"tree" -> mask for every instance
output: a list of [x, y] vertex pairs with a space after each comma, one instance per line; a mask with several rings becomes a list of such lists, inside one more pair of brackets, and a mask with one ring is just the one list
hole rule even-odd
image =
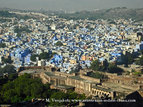
[[0, 48], [5, 48], [6, 46], [6, 44], [4, 43], [0, 43]]
[[50, 103], [51, 106], [60, 106], [65, 104], [65, 102], [55, 102], [55, 100], [60, 100], [68, 98], [67, 97], [67, 95], [65, 93], [61, 92], [55, 92], [51, 95], [50, 100], [51, 100]]
[[98, 72], [93, 73], [95, 72], [91, 72], [86, 76], [88, 76], [99, 79], [106, 79], [108, 77], [104, 75]]
[[143, 54], [136, 62], [136, 64], [141, 65], [143, 65]]
[[60, 41], [59, 40], [56, 44], [56, 46], [63, 46], [63, 43]]
[[133, 54], [132, 54], [128, 52], [127, 53], [126, 55], [128, 59], [128, 64], [132, 64], [134, 60], [134, 58]]
[[74, 92], [69, 92], [65, 93], [57, 90], [54, 90], [50, 89], [50, 84], [42, 84], [41, 80], [38, 78], [31, 78], [33, 77], [29, 74], [25, 74], [21, 76], [20, 76], [12, 81], [8, 81], [8, 82], [2, 85], [0, 85], [0, 103], [17, 103], [25, 101], [29, 101], [34, 98], [47, 98], [51, 99], [50, 105], [54, 106], [65, 105], [69, 103], [67, 102], [52, 102], [52, 99], [62, 100], [63, 99], [82, 99], [86, 97], [84, 95], [80, 95]]
[[0, 75], [3, 75], [3, 69], [2, 71], [3, 67], [2, 69], [0, 65]]
[[52, 94], [52, 90], [50, 88], [50, 84], [46, 83], [48, 84], [44, 84], [44, 90], [47, 90], [43, 92], [42, 95], [43, 98], [50, 98], [51, 94]]
[[128, 66], [128, 64], [132, 64], [134, 61], [134, 55], [128, 52], [124, 55], [122, 54], [121, 56], [122, 62], [123, 65], [124, 63], [127, 68]]
[[[31, 96], [34, 98], [41, 98], [42, 97], [43, 87], [43, 83], [42, 85], [41, 81], [36, 81], [37, 80], [33, 81], [33, 83], [29, 86], [32, 88], [31, 92]], [[38, 84], [36, 83], [38, 82]]]
[[18, 76], [17, 72], [16, 74], [12, 74], [8, 75], [8, 80], [12, 81], [13, 80], [17, 78]]
[[103, 70], [107, 70], [109, 65], [108, 61], [105, 59], [103, 62]]
[[18, 32], [16, 36], [19, 37], [21, 37], [21, 32]]
[[78, 94], [73, 91], [69, 90], [67, 93], [68, 95], [68, 99], [76, 99], [78, 95]]
[[56, 52], [52, 52], [52, 57], [57, 54]]
[[11, 74], [12, 73], [16, 73], [15, 66], [11, 65], [7, 65], [3, 68], [2, 69], [3, 73], [7, 73]]
[[115, 73], [119, 74], [123, 73], [123, 69], [122, 69], [118, 67], [116, 66], [118, 65], [113, 64], [109, 64], [108, 71], [107, 72], [111, 73]]
[[92, 61], [90, 68], [91, 69], [96, 71], [97, 70], [101, 70], [101, 62], [100, 64], [99, 60], [94, 60], [96, 61]]
[[12, 61], [10, 56], [7, 57], [9, 58], [6, 58], [2, 57], [3, 64], [4, 63], [9, 63], [10, 64], [14, 61]]
[[26, 32], [28, 33], [33, 32], [27, 28], [29, 27], [25, 27], [19, 28], [21, 27], [16, 26], [14, 30], [15, 33], [21, 34], [21, 32]]
[[52, 56], [52, 54], [45, 52], [44, 52], [40, 54], [39, 57], [41, 59], [45, 59], [49, 60]]
[[71, 68], [73, 69], [69, 72], [72, 73], [78, 73], [82, 67], [81, 67], [79, 63], [78, 64], [75, 68]]
[[17, 15], [14, 13], [9, 13], [9, 11], [2, 11], [4, 10], [0, 11], [0, 17], [15, 17]]
[[31, 61], [35, 62], [36, 61], [36, 57], [38, 57], [38, 55], [36, 54], [32, 54], [30, 58]]
[[33, 98], [41, 98], [42, 96], [43, 89], [44, 85], [42, 84], [40, 79], [32, 79], [30, 75], [28, 74], [24, 74], [13, 81], [9, 81], [9, 82], [3, 85], [1, 92], [2, 97], [4, 100], [4, 102], [9, 103], [7, 102], [15, 103], [23, 101], [30, 100]]

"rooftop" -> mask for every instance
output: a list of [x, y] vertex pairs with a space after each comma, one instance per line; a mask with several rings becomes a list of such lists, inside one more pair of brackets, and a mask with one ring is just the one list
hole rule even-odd
[[55, 75], [51, 72], [45, 72], [45, 74], [47, 74], [49, 76], [53, 76]]
[[65, 89], [70, 89], [75, 87], [64, 85], [59, 85], [57, 86], [53, 86], [55, 87]]
[[113, 91], [112, 90], [108, 88], [108, 89], [103, 87], [95, 86], [93, 86], [93, 88], [104, 91], [109, 92]]
[[80, 78], [80, 76], [74, 76], [70, 77], [70, 78], [83, 81], [85, 79]]

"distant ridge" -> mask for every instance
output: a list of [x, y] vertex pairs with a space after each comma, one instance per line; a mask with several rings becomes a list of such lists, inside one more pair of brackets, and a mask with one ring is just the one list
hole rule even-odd
[[121, 18], [126, 19], [130, 19], [130, 18], [136, 21], [143, 21], [143, 8], [133, 9], [129, 9], [125, 7], [115, 7], [117, 8], [103, 9], [99, 10], [97, 9], [93, 11], [87, 11], [73, 12], [71, 13], [72, 12], [67, 13], [69, 12], [59, 11], [61, 10], [57, 11], [47, 10], [40, 9], [42, 10], [22, 10], [16, 9], [4, 8], [0, 8], [0, 11], [5, 11], [3, 10], [9, 11], [13, 11], [28, 12], [40, 12], [44, 14], [52, 15], [56, 15], [60, 17], [60, 18], [73, 19], [73, 20], [76, 19], [88, 19], [92, 20], [101, 19], [117, 19]]
[[70, 14], [69, 13], [59, 14], [59, 17], [63, 18], [72, 19], [89, 19], [93, 20], [98, 19], [118, 19], [120, 18], [129, 19], [131, 18], [137, 21], [143, 21], [143, 8], [135, 9], [129, 9], [125, 7], [119, 8], [121, 7], [116, 7], [118, 8], [105, 9], [93, 11], [85, 11], [77, 12]]

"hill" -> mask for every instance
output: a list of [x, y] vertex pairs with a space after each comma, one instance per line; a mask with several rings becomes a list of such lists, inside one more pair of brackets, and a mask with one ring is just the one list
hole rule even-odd
[[137, 21], [143, 21], [143, 8], [137, 9], [129, 9], [125, 7], [119, 8], [121, 7], [116, 7], [118, 8], [105, 9], [93, 11], [84, 11], [72, 13], [67, 13], [57, 14], [59, 17], [69, 19], [88, 19], [92, 20], [101, 19], [117, 19], [122, 18], [127, 19], [131, 18]]

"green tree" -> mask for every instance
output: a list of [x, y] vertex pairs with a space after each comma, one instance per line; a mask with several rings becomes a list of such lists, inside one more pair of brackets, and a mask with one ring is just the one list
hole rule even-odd
[[[41, 98], [42, 97], [43, 87], [44, 87], [40, 80], [37, 80], [33, 81], [33, 83], [29, 86], [32, 88], [31, 92], [31, 96], [35, 98]], [[38, 84], [37, 85], [37, 83], [38, 83]]]
[[[75, 100], [82, 100], [86, 98], [84, 94], [77, 94], [77, 93], [75, 93], [74, 91], [70, 90], [66, 93], [67, 94], [67, 99], [69, 99], [70, 101], [68, 104], [73, 104], [74, 102], [70, 100], [74, 100], [75, 99]], [[75, 103], [76, 103], [76, 102]]]
[[56, 46], [63, 46], [63, 43], [61, 41], [57, 41], [59, 42], [56, 42]]
[[124, 55], [122, 54], [121, 56], [122, 62], [123, 65], [124, 63], [127, 68], [128, 66], [128, 64], [132, 64], [134, 61], [134, 57], [135, 59], [134, 55], [128, 52]]
[[0, 48], [5, 48], [6, 46], [6, 44], [4, 43], [0, 43]]
[[90, 68], [91, 69], [96, 71], [97, 70], [101, 70], [102, 66], [101, 68], [101, 62], [100, 64], [99, 60], [94, 60], [96, 61], [92, 61]]
[[58, 53], [55, 52], [52, 52], [52, 56], [53, 56]]
[[3, 69], [2, 71], [3, 67], [2, 69], [0, 65], [0, 75], [3, 75]]
[[7, 65], [3, 68], [2, 69], [3, 73], [7, 73], [11, 74], [12, 73], [16, 73], [15, 66], [11, 65]]
[[65, 102], [56, 102], [53, 100], [59, 100], [66, 99], [67, 98], [67, 94], [64, 93], [59, 91], [60, 92], [55, 92], [51, 95], [50, 100], [51, 100], [50, 105], [53, 106], [60, 106], [65, 104]]
[[9, 58], [5, 58], [3, 57], [2, 59], [3, 63], [9, 63], [10, 64], [14, 61], [12, 61], [10, 56], [7, 57]]
[[31, 100], [33, 98], [41, 98], [42, 96], [43, 89], [44, 85], [42, 84], [40, 79], [32, 79], [30, 75], [29, 74], [25, 74], [12, 81], [7, 82], [9, 83], [4, 84], [1, 91], [1, 95], [4, 100], [4, 102], [9, 103], [9, 102], [14, 103], [20, 102], [25, 100], [25, 101], [27, 100]]
[[30, 31], [28, 27], [21, 27], [21, 28], [17, 26], [16, 26], [14, 30], [15, 33], [21, 34], [21, 32], [24, 32], [28, 33], [32, 32], [31, 29]]
[[134, 59], [134, 58], [133, 54], [129, 53], [128, 51], [126, 55], [128, 59], [128, 63], [131, 64], [133, 63]]
[[107, 60], [105, 59], [103, 62], [103, 68], [102, 68], [104, 71], [108, 69], [109, 64]]
[[143, 54], [136, 62], [136, 64], [141, 65], [143, 65]]
[[52, 56], [52, 54], [45, 52], [44, 52], [40, 54], [39, 57], [41, 59], [45, 59], [49, 60]]
[[43, 91], [42, 96], [44, 98], [50, 98], [51, 94], [52, 94], [52, 90], [50, 88], [50, 84], [44, 84], [44, 90], [45, 90], [47, 91]]
[[12, 74], [8, 75], [8, 80], [12, 81], [13, 80], [17, 78], [18, 76], [18, 74], [16, 73], [14, 74]]
[[38, 57], [38, 55], [36, 54], [32, 54], [30, 58], [31, 61], [35, 62], [36, 61], [36, 57]]
[[18, 32], [16, 36], [19, 37], [21, 37], [21, 32]]
[[98, 72], [92, 72], [88, 73], [87, 77], [88, 76], [99, 79], [107, 79], [107, 76], [104, 75]]
[[16, 15], [17, 14], [11, 13], [8, 12], [10, 11], [2, 11], [4, 10], [0, 11], [0, 17], [15, 17]]
[[77, 99], [78, 94], [73, 91], [72, 92], [71, 90], [67, 92], [68, 96], [68, 99]]
[[118, 65], [113, 64], [109, 64], [108, 71], [107, 72], [111, 73], [115, 73], [119, 74], [123, 73], [123, 69], [122, 69], [118, 67], [116, 66]]
[[[69, 98], [70, 99], [81, 99], [85, 98], [85, 95], [80, 95], [74, 92], [70, 92], [66, 93], [56, 90], [51, 90], [50, 88], [50, 84], [42, 84], [41, 80], [37, 78], [31, 78], [33, 77], [29, 74], [25, 74], [21, 76], [20, 76], [12, 81], [9, 81], [1, 86], [0, 84], [0, 103], [17, 103], [25, 101], [29, 101], [34, 98], [47, 98], [60, 100]], [[67, 105], [67, 103], [65, 102], [50, 102], [50, 105], [55, 106]]]

